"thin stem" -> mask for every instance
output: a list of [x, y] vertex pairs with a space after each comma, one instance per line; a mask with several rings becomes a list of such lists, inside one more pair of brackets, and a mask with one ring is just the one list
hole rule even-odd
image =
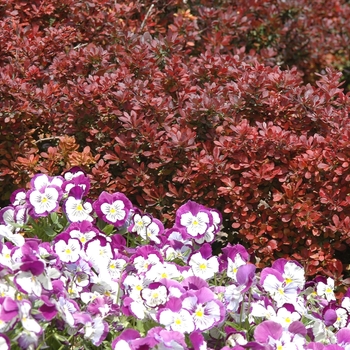
[[142, 30], [144, 28], [146, 21], [150, 15], [152, 10], [154, 6], [154, 4], [152, 4], [148, 10], [144, 19], [141, 25], [140, 30]]

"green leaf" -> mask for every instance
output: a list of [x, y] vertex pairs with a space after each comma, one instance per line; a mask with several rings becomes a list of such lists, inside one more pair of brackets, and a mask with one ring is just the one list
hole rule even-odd
[[57, 213], [54, 212], [50, 214], [50, 218], [51, 220], [54, 224], [58, 224], [58, 217]]
[[114, 225], [108, 224], [110, 225], [106, 225], [102, 230], [106, 235], [110, 235], [114, 230], [115, 229]]
[[57, 234], [55, 230], [51, 227], [45, 227], [45, 234], [50, 237], [55, 237]]

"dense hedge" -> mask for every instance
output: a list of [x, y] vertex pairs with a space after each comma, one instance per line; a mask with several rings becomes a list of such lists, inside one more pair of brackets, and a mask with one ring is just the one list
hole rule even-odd
[[113, 0], [0, 1], [0, 188], [2, 204], [6, 205], [12, 190], [25, 185], [36, 172], [56, 175], [77, 164], [90, 172], [94, 196], [104, 190], [123, 192], [135, 203], [150, 212], [161, 213], [172, 223], [175, 209], [190, 198], [223, 212], [229, 241], [242, 243], [260, 259], [261, 266], [278, 257], [291, 257], [307, 263], [308, 274], [313, 275], [319, 272], [330, 273], [339, 279], [348, 264], [346, 251], [350, 242], [350, 95], [339, 86], [348, 87], [350, 24], [350, 5], [345, 1], [258, 1], [142, 1], [117, 3]]

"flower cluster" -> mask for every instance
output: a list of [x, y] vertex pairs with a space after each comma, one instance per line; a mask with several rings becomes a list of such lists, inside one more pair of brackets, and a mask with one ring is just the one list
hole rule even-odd
[[330, 278], [319, 277], [306, 282], [303, 268], [297, 261], [280, 259], [261, 271], [257, 271], [246, 249], [241, 245], [227, 245], [219, 256], [213, 256], [211, 245], [220, 229], [223, 219], [218, 211], [190, 201], [178, 209], [174, 226], [166, 229], [161, 221], [133, 206], [123, 193], [108, 194], [104, 191], [94, 203], [86, 197], [90, 188], [89, 179], [81, 169], [74, 168], [62, 176], [55, 177], [39, 174], [34, 177], [29, 191], [21, 190], [15, 192], [11, 198], [11, 205], [0, 210], [0, 349], [9, 349], [13, 347], [23, 349], [77, 347], [86, 345], [93, 348], [103, 345], [105, 349], [189, 349], [193, 350], [212, 349], [350, 349], [350, 293], [345, 294], [342, 300], [337, 301], [334, 294], [334, 281]]

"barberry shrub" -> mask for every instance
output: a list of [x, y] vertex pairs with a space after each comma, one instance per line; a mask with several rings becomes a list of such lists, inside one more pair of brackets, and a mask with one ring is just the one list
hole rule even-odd
[[350, 242], [349, 152], [350, 148], [350, 96], [347, 92], [349, 61], [350, 5], [345, 1], [317, 1], [306, 4], [304, 0], [288, 1], [179, 1], [140, 1], [119, 3], [110, 0], [0, 1], [0, 194], [4, 206], [15, 188], [26, 186], [32, 176], [38, 172], [55, 175], [76, 165], [89, 171], [92, 186], [91, 194], [97, 196], [102, 190], [120, 191], [151, 213], [160, 213], [172, 224], [176, 208], [191, 199], [224, 212], [224, 228], [228, 241], [244, 243], [262, 267], [278, 257], [288, 257], [307, 263], [307, 274], [312, 275], [320, 272], [341, 278], [348, 263], [346, 251]]

